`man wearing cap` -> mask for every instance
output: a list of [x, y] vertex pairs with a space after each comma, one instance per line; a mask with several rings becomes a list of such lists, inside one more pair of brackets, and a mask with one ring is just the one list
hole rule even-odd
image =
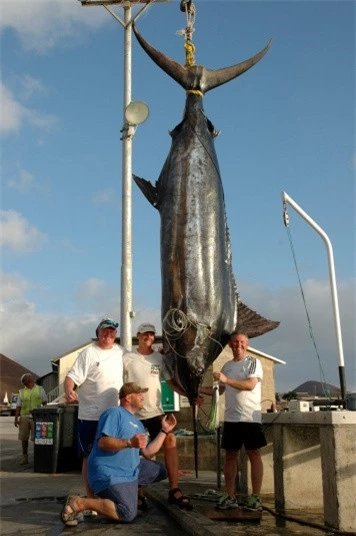
[[[135, 382], [149, 386], [149, 391], [144, 396], [144, 405], [136, 414], [148, 431], [152, 441], [159, 434], [164, 413], [161, 401], [161, 379], [163, 378], [171, 388], [181, 394], [186, 394], [173, 377], [167, 366], [163, 355], [152, 348], [155, 338], [156, 329], [154, 325], [146, 322], [139, 325], [137, 330], [138, 346], [135, 351], [125, 353], [123, 358], [124, 374], [124, 381]], [[190, 510], [192, 507], [188, 497], [184, 496], [178, 485], [178, 455], [175, 435], [171, 433], [164, 438], [164, 456], [170, 487], [168, 501], [172, 504], [176, 504], [183, 508]]]
[[162, 418], [160, 431], [155, 439], [147, 445], [148, 439], [143, 424], [133, 415], [143, 408], [144, 393], [149, 390], [131, 382], [123, 385], [119, 391], [120, 406], [111, 407], [101, 415], [94, 444], [88, 460], [88, 476], [90, 485], [93, 491], [99, 498], [83, 498], [79, 496], [68, 495], [61, 513], [61, 519], [66, 526], [74, 526], [78, 525], [78, 514], [85, 510], [93, 510], [113, 521], [128, 523], [133, 521], [137, 515], [138, 499], [138, 488], [165, 479], [167, 475], [163, 464], [149, 459], [156, 454], [162, 445], [167, 435], [172, 431], [176, 424], [176, 420], [173, 415]]
[[32, 411], [47, 403], [47, 396], [43, 388], [35, 383], [34, 379], [31, 373], [26, 373], [21, 376], [21, 381], [25, 388], [19, 390], [19, 395], [15, 412], [15, 418], [14, 423], [15, 427], [19, 427], [19, 433], [18, 438], [22, 443], [22, 459], [19, 465], [25, 465], [29, 463], [28, 456], [28, 451], [29, 437], [33, 442], [34, 438], [34, 425]]
[[101, 413], [110, 407], [118, 405], [118, 395], [123, 382], [123, 367], [122, 360], [124, 349], [115, 342], [117, 331], [118, 323], [109, 318], [104, 318], [99, 324], [96, 330], [97, 340], [82, 351], [67, 374], [64, 384], [65, 395], [67, 403], [79, 403], [78, 416], [78, 454], [83, 458], [82, 473], [88, 498], [94, 496], [88, 484], [87, 475], [87, 460], [95, 439], [98, 421]]

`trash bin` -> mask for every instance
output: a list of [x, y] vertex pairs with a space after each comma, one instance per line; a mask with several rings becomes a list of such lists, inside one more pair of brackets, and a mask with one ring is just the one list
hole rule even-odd
[[78, 456], [77, 451], [77, 429], [78, 405], [47, 405], [47, 406], [33, 410], [34, 426], [34, 472], [43, 473], [58, 473], [72, 471], [81, 469], [81, 460]]

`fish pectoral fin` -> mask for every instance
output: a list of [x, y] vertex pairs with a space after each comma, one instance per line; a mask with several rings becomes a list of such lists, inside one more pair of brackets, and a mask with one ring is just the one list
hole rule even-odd
[[278, 327], [281, 322], [269, 320], [259, 314], [241, 302], [238, 302], [238, 320], [236, 330], [242, 332], [250, 338], [262, 335]]
[[149, 181], [145, 179], [139, 177], [135, 175], [132, 176], [134, 180], [141, 190], [150, 203], [156, 208], [157, 208], [158, 202], [158, 190], [156, 186], [155, 186]]

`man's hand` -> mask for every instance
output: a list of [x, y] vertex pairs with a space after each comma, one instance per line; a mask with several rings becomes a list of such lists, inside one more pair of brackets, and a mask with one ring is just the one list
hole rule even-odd
[[174, 415], [173, 414], [169, 414], [164, 416], [161, 422], [162, 428], [165, 432], [169, 433], [173, 430], [177, 423], [177, 421]]
[[132, 447], [136, 448], [143, 449], [146, 447], [148, 440], [148, 435], [144, 433], [137, 433], [130, 439], [131, 445]]
[[214, 381], [218, 381], [223, 384], [225, 384], [227, 380], [227, 377], [221, 372], [213, 372], [213, 377]]
[[67, 404], [68, 403], [73, 403], [77, 401], [78, 400], [78, 396], [77, 392], [72, 389], [68, 389], [65, 394]]
[[17, 416], [14, 421], [14, 426], [17, 427], [19, 426], [19, 419]]

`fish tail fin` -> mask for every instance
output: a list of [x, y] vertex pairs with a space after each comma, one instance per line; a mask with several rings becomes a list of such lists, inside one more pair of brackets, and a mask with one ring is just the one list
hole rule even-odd
[[275, 329], [279, 326], [280, 322], [267, 319], [256, 312], [243, 303], [239, 301], [237, 307], [238, 315], [238, 319], [237, 324], [235, 330], [242, 332], [250, 338], [256, 337], [264, 334]]
[[186, 90], [197, 90], [202, 94], [229, 81], [243, 74], [261, 60], [271, 46], [271, 40], [259, 53], [248, 59], [232, 66], [214, 70], [205, 69], [204, 67], [195, 65], [185, 67], [162, 53], [151, 46], [141, 35], [133, 23], [132, 28], [141, 46], [152, 60], [165, 72]]
[[141, 190], [150, 203], [156, 208], [157, 208], [158, 202], [158, 190], [156, 186], [155, 186], [149, 181], [145, 179], [139, 177], [135, 175], [132, 176], [134, 180]]

